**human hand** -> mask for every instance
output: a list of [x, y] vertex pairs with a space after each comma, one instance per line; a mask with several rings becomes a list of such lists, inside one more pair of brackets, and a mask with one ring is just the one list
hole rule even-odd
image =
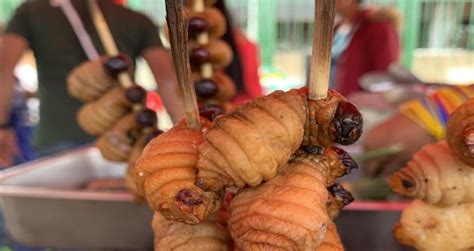
[[420, 149], [423, 145], [431, 143], [435, 141], [426, 131], [417, 124], [400, 114], [396, 114], [396, 115], [375, 127], [368, 132], [364, 140], [363, 144], [365, 151], [369, 151], [392, 146], [398, 146], [400, 150], [395, 153], [368, 160], [363, 163], [364, 174], [370, 177], [389, 176], [402, 167], [411, 159], [413, 154]]
[[3, 128], [5, 129], [0, 129], [0, 167], [8, 167], [13, 165], [15, 157], [19, 155], [19, 150], [17, 144], [16, 136], [13, 130], [9, 128]]

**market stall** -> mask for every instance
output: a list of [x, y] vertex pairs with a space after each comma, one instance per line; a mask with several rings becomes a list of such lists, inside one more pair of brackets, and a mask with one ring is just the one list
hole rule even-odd
[[[95, 137], [95, 144], [63, 152], [10, 168], [0, 173], [0, 196], [6, 231], [13, 239], [24, 245], [45, 248], [96, 250], [319, 250], [469, 250], [474, 248], [472, 199], [474, 152], [474, 130], [472, 116], [472, 86], [438, 90], [439, 83], [425, 83], [407, 69], [394, 63], [386, 72], [371, 72], [359, 80], [362, 92], [346, 97], [330, 88], [331, 62], [334, 52], [335, 0], [315, 0], [311, 54], [308, 60], [308, 82], [306, 86], [288, 90], [279, 90], [239, 103], [231, 101], [241, 89], [226, 69], [234, 63], [236, 49], [225, 37], [230, 26], [214, 0], [165, 1], [167, 25], [163, 35], [169, 42], [177, 83], [175, 88], [184, 117], [167, 130], [160, 129], [156, 110], [150, 109], [147, 91], [133, 80], [133, 61], [119, 50], [119, 45], [97, 0], [88, 0], [86, 5], [105, 55], [100, 54], [94, 43], [68, 1], [57, 1], [88, 60], [72, 69], [67, 76], [67, 93], [81, 102], [76, 121], [83, 131]], [[422, 149], [411, 152], [410, 143], [391, 141], [397, 133], [411, 128], [392, 126], [368, 135], [376, 138], [375, 145], [363, 135], [365, 117], [372, 110], [374, 117], [396, 115], [392, 121], [399, 119], [429, 134], [431, 142], [421, 141]], [[408, 160], [401, 164], [387, 157], [399, 156], [409, 152]], [[363, 164], [375, 162], [373, 169]], [[375, 123], [368, 128], [378, 128]]]

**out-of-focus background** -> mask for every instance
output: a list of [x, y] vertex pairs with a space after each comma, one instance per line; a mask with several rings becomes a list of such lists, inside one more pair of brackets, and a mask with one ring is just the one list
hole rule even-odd
[[[402, 63], [424, 81], [455, 84], [465, 84], [474, 82], [474, 4], [472, 0], [365, 0], [363, 5], [378, 6], [386, 6], [396, 8], [401, 12], [403, 21], [401, 30], [402, 38]], [[260, 44], [262, 84], [267, 92], [277, 89], [286, 89], [305, 84], [306, 58], [310, 53], [312, 34], [314, 1], [298, 0], [230, 0], [225, 3], [231, 8], [235, 23], [253, 40]], [[163, 25], [165, 17], [164, 1], [148, 0], [128, 0], [125, 4], [131, 8], [145, 13], [158, 24]], [[0, 23], [6, 23], [17, 6], [27, 0], [1, 0], [0, 5]], [[19, 75], [27, 84], [29, 88], [34, 88], [33, 68], [19, 68]], [[138, 78], [140, 83], [153, 87], [153, 81], [143, 63], [138, 70]]]
[[[357, 78], [361, 88], [345, 95], [358, 106], [364, 117], [364, 134], [358, 144], [346, 148], [361, 165], [359, 170], [343, 181], [357, 199], [374, 200], [393, 200], [393, 195], [387, 184], [387, 174], [405, 165], [397, 153], [402, 152], [410, 157], [417, 149], [411, 145], [421, 144], [422, 140], [435, 140], [419, 124], [407, 119], [400, 125], [394, 123], [386, 129], [387, 133], [371, 134], [378, 143], [368, 147], [361, 142], [370, 142], [370, 130], [383, 123], [383, 119], [399, 114], [400, 104], [410, 99], [424, 100], [426, 94], [441, 86], [454, 86], [474, 84], [474, 0], [362, 0], [363, 8], [387, 8], [399, 12], [401, 22], [398, 26], [401, 43], [400, 60], [386, 71]], [[314, 0], [226, 0], [226, 5], [230, 8], [234, 24], [249, 40], [257, 45], [260, 62], [259, 72], [260, 82], [265, 93], [280, 89], [285, 90], [306, 85], [312, 44], [313, 26]], [[339, 225], [345, 244], [357, 250], [402, 250], [397, 248], [389, 249], [388, 245], [396, 246], [391, 233], [391, 226], [399, 217], [399, 210], [384, 204], [370, 204], [370, 210], [378, 210], [378, 206], [387, 211], [391, 218], [378, 218], [381, 214], [355, 209], [340, 220]], [[15, 73], [24, 89], [28, 91], [29, 122], [34, 126], [39, 120], [38, 111], [39, 102], [33, 94], [37, 89], [36, 67], [33, 53], [27, 53], [17, 67]], [[113, 0], [124, 3], [126, 7], [145, 13], [158, 25], [163, 27], [165, 19], [165, 8], [163, 0]], [[136, 82], [151, 90], [157, 88], [154, 79], [145, 61], [140, 59], [136, 69]], [[8, 23], [16, 8], [25, 1], [51, 1], [49, 0], [0, 0], [0, 24], [3, 26]], [[157, 98], [160, 128], [165, 129], [173, 126]], [[363, 173], [362, 170], [371, 170], [369, 160], [377, 159], [377, 155], [395, 155], [390, 160], [378, 162], [373, 172]], [[367, 244], [365, 240], [370, 240], [373, 247], [384, 247], [373, 249], [357, 249], [358, 244]], [[353, 227], [358, 225], [372, 221], [373, 225], [363, 231]], [[66, 162], [54, 162], [73, 170], [71, 163], [76, 161], [72, 157]], [[376, 57], [390, 54], [387, 46], [372, 55]], [[364, 60], [364, 56], [358, 58], [345, 67], [351, 68]], [[350, 42], [354, 41], [351, 32], [339, 32]], [[387, 134], [400, 134], [399, 139], [394, 136], [390, 140]], [[355, 21], [351, 29], [358, 30], [358, 25]], [[371, 45], [377, 45], [377, 41], [373, 39]], [[376, 37], [369, 33], [369, 38]], [[412, 123], [412, 128], [405, 127]], [[465, 101], [456, 99], [460, 103]], [[392, 170], [386, 166], [393, 166]]]

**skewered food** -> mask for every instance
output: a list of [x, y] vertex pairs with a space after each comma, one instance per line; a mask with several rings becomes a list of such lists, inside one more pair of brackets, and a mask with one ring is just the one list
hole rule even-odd
[[412, 246], [423, 251], [442, 251], [451, 250], [455, 251], [470, 250], [474, 248], [474, 203], [466, 203], [448, 207], [440, 207], [428, 204], [420, 200], [416, 200], [407, 208], [403, 211], [400, 222], [394, 229], [394, 233], [396, 237], [401, 243]]
[[441, 206], [451, 206], [459, 203], [474, 202], [474, 169], [460, 162], [454, 155], [445, 140], [437, 143], [424, 146], [419, 152], [415, 153], [412, 160], [408, 162], [407, 166], [394, 174], [391, 179], [391, 185], [393, 190], [401, 194], [423, 200], [431, 204], [435, 204]]
[[[203, 33], [207, 33], [210, 39], [215, 40], [220, 38], [224, 35], [227, 30], [227, 22], [225, 18], [221, 12], [216, 8], [211, 7], [205, 8], [203, 12], [197, 12], [192, 10], [189, 6], [186, 10], [186, 17], [188, 21], [188, 35], [191, 42], [195, 42], [198, 36]], [[168, 26], [164, 26], [164, 33], [166, 37], [169, 37], [169, 33]]]
[[99, 137], [96, 145], [101, 152], [103, 157], [109, 160], [116, 161], [118, 162], [128, 160], [134, 145], [142, 134], [142, 131], [144, 127], [152, 128], [156, 126], [157, 121], [156, 112], [146, 109], [139, 112], [133, 112], [126, 115], [119, 120], [110, 131], [108, 131]]
[[217, 39], [223, 36], [227, 30], [227, 22], [223, 14], [216, 8], [211, 7], [206, 9], [202, 12], [195, 12], [188, 8], [187, 13], [189, 17], [189, 21], [188, 32], [190, 39], [196, 39], [200, 33], [206, 32], [210, 39]]
[[103, 57], [93, 61], [87, 61], [74, 68], [68, 76], [67, 81], [68, 92], [72, 96], [83, 102], [87, 102], [95, 100], [99, 98], [107, 92], [111, 87], [119, 85], [116, 76], [119, 72], [126, 71], [129, 66], [128, 60], [123, 54], [118, 56], [109, 58]]
[[126, 160], [130, 154], [133, 145], [139, 136], [141, 132], [136, 119], [137, 113], [130, 113], [123, 117], [114, 125], [113, 129], [105, 133], [98, 139], [96, 144], [98, 149], [100, 150], [103, 157], [109, 160], [120, 162]]
[[114, 86], [118, 86], [118, 82], [114, 78], [108, 74], [102, 66], [105, 59], [101, 58], [94, 61], [89, 61], [85, 62], [74, 68], [68, 76], [67, 83], [68, 91], [71, 96], [83, 102], [86, 102], [94, 100], [100, 97], [112, 87]]
[[198, 157], [198, 145], [202, 143], [203, 139], [203, 130], [205, 130], [210, 126], [210, 122], [206, 119], [202, 119], [202, 129], [196, 130], [188, 129], [183, 121], [174, 126], [173, 128], [153, 139], [145, 148], [142, 155], [135, 165], [135, 173], [137, 188], [140, 195], [146, 198], [151, 208], [162, 213], [168, 219], [185, 222], [191, 224], [195, 224], [203, 221], [209, 213], [216, 211], [220, 206], [222, 199], [222, 193], [204, 192], [198, 187], [194, 185], [196, 174], [196, 164]]
[[236, 89], [235, 85], [228, 75], [221, 71], [215, 71], [211, 78], [202, 78], [199, 74], [195, 73], [193, 74], [193, 78], [195, 85], [196, 94], [198, 98], [198, 102], [208, 104], [224, 104], [228, 102], [234, 97], [236, 93]]
[[[329, 197], [326, 185], [334, 182], [332, 172], [336, 170], [349, 169], [345, 165], [345, 158], [340, 156], [334, 159], [327, 153], [322, 154], [305, 154], [301, 157], [296, 157], [281, 169], [278, 175], [260, 186], [240, 190], [230, 205], [230, 218], [228, 222], [229, 230], [237, 248], [241, 250], [314, 250], [321, 245], [326, 233], [327, 226], [332, 224], [326, 206]], [[331, 235], [328, 240], [328, 245], [334, 242], [335, 236]]]
[[150, 131], [152, 132], [145, 133], [139, 138], [133, 147], [128, 161], [128, 165], [125, 178], [125, 182], [127, 187], [135, 196], [136, 200], [140, 201], [144, 199], [138, 194], [138, 193], [135, 181], [135, 174], [134, 170], [135, 162], [139, 159], [142, 154], [143, 150], [148, 143], [154, 138], [158, 136], [164, 132], [158, 129]]
[[265, 97], [258, 98], [252, 102], [239, 106], [232, 113], [217, 117], [212, 127], [205, 135], [205, 142], [199, 147], [200, 153], [198, 164], [199, 171], [197, 185], [206, 190], [220, 190], [225, 186], [231, 186], [242, 187], [246, 184], [253, 186], [260, 184], [264, 180], [268, 180], [276, 174], [277, 168], [287, 162], [291, 154], [299, 148], [303, 136], [306, 108], [304, 99], [296, 89], [287, 93], [278, 91]]
[[470, 167], [474, 167], [474, 99], [470, 99], [459, 107], [452, 113], [447, 126], [447, 140], [449, 145], [452, 150], [461, 161]]
[[103, 96], [97, 100], [88, 103], [80, 109], [77, 115], [77, 119], [80, 126], [86, 133], [93, 135], [99, 135], [104, 133], [113, 127], [113, 126], [119, 119], [130, 111], [133, 104], [142, 102], [146, 94], [145, 90], [137, 85], [126, 90], [120, 87], [116, 87], [110, 90]]
[[228, 44], [221, 40], [210, 40], [209, 43], [202, 45], [195, 44], [190, 46], [190, 51], [189, 53], [191, 66], [196, 69], [206, 63], [212, 64], [213, 68], [216, 70], [222, 69], [228, 66], [231, 62], [233, 57], [232, 50]]
[[305, 133], [303, 143], [303, 145], [312, 145], [329, 146], [335, 143], [346, 145], [354, 144], [360, 137], [362, 133], [362, 127], [363, 121], [362, 116], [358, 110], [353, 104], [349, 102], [341, 95], [335, 91], [329, 90], [327, 98], [315, 101], [311, 100], [308, 100], [308, 114], [305, 126]]
[[213, 125], [205, 135], [205, 142], [199, 147], [200, 157], [197, 166], [199, 170], [197, 185], [205, 190], [217, 191], [227, 187], [234, 186], [240, 188], [246, 185], [255, 186], [275, 176], [278, 168], [285, 164], [291, 156], [301, 145], [310, 145], [331, 146], [334, 142], [348, 144], [355, 142], [360, 137], [362, 124], [362, 117], [355, 107], [338, 94], [331, 91], [327, 99], [316, 101], [308, 101], [306, 90], [292, 90], [287, 92], [277, 91], [267, 96], [259, 98], [238, 107], [231, 113], [217, 117]]
[[189, 20], [188, 30], [189, 44], [188, 48], [189, 52], [189, 59], [193, 72], [193, 79], [199, 104], [202, 105], [212, 104], [223, 105], [229, 103], [236, 93], [236, 87], [230, 77], [225, 74], [222, 70], [231, 64], [233, 57], [233, 53], [232, 49], [225, 41], [220, 39], [228, 32], [227, 21], [219, 9], [212, 7], [213, 1], [204, 3], [200, 3], [192, 0], [188, 5], [186, 18]]
[[195, 225], [190, 225], [180, 222], [168, 220], [158, 212], [155, 212], [152, 223], [152, 227], [154, 231], [155, 239], [155, 251], [169, 251], [167, 250], [186, 251], [190, 250], [197, 251], [221, 251], [232, 250], [231, 245], [232, 241], [228, 232], [220, 223], [222, 221], [214, 215], [205, 222]]

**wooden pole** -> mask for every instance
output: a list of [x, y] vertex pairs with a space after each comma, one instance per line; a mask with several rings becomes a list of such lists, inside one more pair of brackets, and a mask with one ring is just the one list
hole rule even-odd
[[[88, 0], [90, 11], [95, 27], [96, 28], [107, 55], [112, 57], [118, 55], [119, 51], [113, 37], [108, 25], [98, 5], [96, 0]], [[118, 74], [117, 78], [121, 86], [125, 89], [132, 86], [133, 82], [131, 77], [128, 72], [122, 72]]]
[[335, 0], [315, 0], [314, 32], [312, 53], [310, 73], [309, 84], [309, 99], [314, 100], [326, 99], [329, 86], [331, 51], [332, 46], [335, 12]]
[[184, 115], [188, 128], [200, 128], [199, 114], [194, 85], [192, 80], [190, 62], [188, 52], [188, 30], [187, 23], [182, 13], [182, 7], [180, 1], [176, 0], [166, 0], [166, 18], [168, 27], [172, 54], [178, 80], [178, 85], [182, 100], [185, 114]]

